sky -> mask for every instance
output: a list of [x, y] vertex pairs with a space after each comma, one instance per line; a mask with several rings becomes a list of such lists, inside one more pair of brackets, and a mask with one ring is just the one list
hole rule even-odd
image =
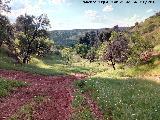
[[82, 29], [91, 29], [104, 28], [108, 28], [112, 27], [116, 25], [121, 26], [131, 26], [135, 24], [135, 22], [139, 22], [143, 21], [150, 16], [155, 14], [156, 12], [160, 11], [160, 0], [154, 0], [154, 3], [149, 3], [145, 4], [139, 2], [143, 0], [136, 0], [138, 2], [137, 4], [133, 3], [134, 0], [129, 0], [131, 1], [127, 5], [126, 1], [130, 1], [128, 0], [118, 0], [120, 1], [118, 2], [123, 1], [123, 3], [118, 3], [116, 4], [111, 2], [112, 0], [108, 0], [109, 2], [104, 4], [98, 2], [99, 0], [93, 0], [97, 2], [96, 3], [87, 3], [89, 4], [82, 2], [85, 0], [12, 0], [10, 4], [11, 8], [11, 13], [4, 13], [8, 16], [12, 23], [15, 22], [17, 16], [26, 14], [38, 16], [42, 14], [47, 14], [47, 15], [50, 20], [51, 27], [50, 30], [61, 30]]

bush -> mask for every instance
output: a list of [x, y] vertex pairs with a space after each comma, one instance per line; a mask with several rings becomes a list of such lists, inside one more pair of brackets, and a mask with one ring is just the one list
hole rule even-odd
[[140, 56], [141, 56], [141, 54], [149, 50], [149, 52], [152, 48], [153, 50], [153, 47], [152, 42], [151, 42], [148, 40], [147, 40], [138, 33], [136, 32], [134, 33], [132, 33], [130, 37], [129, 46], [130, 51], [129, 56], [129, 58], [127, 62], [129, 65], [138, 65], [142, 63], [143, 63]]
[[62, 55], [60, 51], [58, 50], [56, 50], [52, 53], [58, 56], [61, 56]]
[[77, 44], [75, 47], [75, 49], [76, 53], [80, 55], [82, 58], [86, 58], [89, 48], [88, 49], [87, 45], [81, 44]]
[[72, 48], [65, 48], [63, 49], [62, 49], [61, 53], [63, 58], [65, 62], [65, 64], [67, 64], [71, 65], [71, 64], [73, 61], [73, 57], [74, 53]]

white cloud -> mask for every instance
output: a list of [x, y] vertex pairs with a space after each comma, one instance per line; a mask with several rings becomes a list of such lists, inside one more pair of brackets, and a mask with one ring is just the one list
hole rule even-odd
[[62, 22], [57, 22], [57, 20], [53, 22], [55, 23], [51, 26], [53, 26], [51, 30], [64, 30], [79, 29], [89, 29], [87, 28], [93, 29], [100, 28], [104, 28], [105, 25], [100, 23], [85, 23], [85, 21], [83, 22], [79, 22], [69, 21], [65, 22], [61, 21]]
[[69, 7], [73, 5], [71, 4], [73, 3], [69, 2], [65, 4]]
[[85, 15], [88, 17], [96, 17], [97, 15], [97, 11], [91, 10], [87, 10], [86, 12], [85, 10]]
[[126, 21], [131, 22], [139, 22], [143, 20], [143, 17], [141, 17], [136, 14], [134, 14], [134, 15], [130, 17], [125, 19]]
[[104, 12], [109, 12], [113, 11], [113, 9], [112, 5], [106, 5], [103, 9]]
[[104, 26], [102, 27], [112, 27], [116, 25], [124, 27], [122, 26], [132, 26], [137, 22], [141, 22], [145, 20], [147, 18], [144, 16], [140, 16], [136, 14], [135, 14], [131, 16], [126, 18], [117, 18], [119, 17], [115, 18], [113, 17], [109, 17], [106, 15], [96, 15], [95, 17], [91, 17], [90, 22], [94, 24], [100, 24]]
[[145, 12], [149, 13], [153, 12], [153, 9], [150, 9]]
[[136, 14], [133, 15], [133, 16], [126, 18], [123, 19], [119, 21], [119, 25], [124, 26], [132, 26], [137, 22], [141, 22], [145, 20], [147, 18], [145, 16], [141, 16], [141, 17]]
[[52, 4], [60, 4], [65, 2], [65, 0], [50, 0], [54, 3]]
[[17, 4], [17, 1], [19, 5], [20, 6], [14, 9], [14, 6], [13, 9], [12, 8], [11, 13], [1, 13], [9, 17], [12, 23], [13, 22], [14, 22], [17, 17], [21, 15], [24, 15], [25, 13], [31, 15], [36, 15], [36, 16], [41, 14], [44, 13], [45, 13], [42, 8], [41, 6], [44, 4], [46, 4], [41, 0], [37, 0], [37, 4], [32, 5], [30, 0], [16, 0], [12, 2], [11, 5], [13, 5], [13, 6]]

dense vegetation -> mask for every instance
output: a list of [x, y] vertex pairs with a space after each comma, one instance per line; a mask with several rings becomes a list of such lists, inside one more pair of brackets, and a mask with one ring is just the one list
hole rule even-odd
[[[154, 56], [158, 56], [160, 54], [156, 51], [153, 51], [155, 47], [160, 44], [159, 37], [159, 22], [160, 18], [159, 14], [155, 14], [157, 15], [152, 16], [144, 22], [140, 23], [136, 23], [134, 27], [122, 29], [117, 26], [111, 29], [107, 29], [103, 31], [99, 32], [100, 31], [92, 31], [87, 33], [83, 36], [79, 38], [79, 44], [75, 46], [77, 52], [81, 57], [89, 59], [91, 63], [92, 62], [96, 60], [102, 60], [109, 61], [112, 63], [114, 70], [115, 68], [115, 63], [124, 63], [127, 65], [139, 65], [145, 63], [153, 62], [152, 59]], [[150, 23], [155, 26], [151, 30], [149, 22]]]
[[[52, 51], [53, 47], [53, 43], [50, 39], [49, 41], [49, 35], [47, 31], [50, 26], [50, 22], [47, 16], [48, 15], [43, 14], [37, 17], [25, 14], [26, 15], [21, 15], [18, 17], [17, 18], [15, 23], [13, 24], [10, 23], [9, 19], [5, 16], [1, 14], [0, 15], [0, 47], [2, 47], [6, 49], [8, 49], [9, 52], [7, 53], [9, 54], [19, 63], [29, 63], [31, 56], [32, 55], [43, 56], [47, 54], [45, 53], [49, 53]], [[11, 1], [1, 1], [0, 4], [0, 10], [5, 12], [9, 12], [10, 8], [9, 9], [8, 3]]]

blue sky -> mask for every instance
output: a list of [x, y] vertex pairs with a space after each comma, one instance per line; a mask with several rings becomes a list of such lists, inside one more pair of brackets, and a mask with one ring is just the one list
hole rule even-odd
[[[82, 0], [12, 0], [11, 4], [10, 5], [12, 9], [11, 13], [6, 14], [12, 20], [10, 21], [14, 22], [17, 16], [27, 13], [28, 14], [37, 16], [43, 13], [47, 14], [51, 22], [51, 26], [52, 26], [51, 30], [59, 30], [78, 29], [82, 29], [101, 28], [112, 27], [116, 25], [123, 26], [129, 26], [134, 25], [134, 23], [138, 21], [139, 22], [143, 21], [150, 16], [154, 14], [155, 14], [156, 11], [160, 11], [160, 0], [153, 0], [156, 2], [154, 3], [150, 3], [146, 4], [140, 3], [136, 4], [130, 3], [129, 4], [123, 3], [119, 3], [115, 4], [115, 3], [102, 4], [98, 3], [98, 1], [100, 0], [95, 0], [97, 3], [88, 4], [84, 4]], [[130, 1], [134, 1], [136, 0], [130, 0]], [[142, 0], [138, 0], [136, 1], [141, 1]], [[124, 0], [122, 1], [126, 1], [128, 0]], [[113, 0], [108, 0], [111, 1]], [[118, 0], [121, 1], [123, 0]]]

